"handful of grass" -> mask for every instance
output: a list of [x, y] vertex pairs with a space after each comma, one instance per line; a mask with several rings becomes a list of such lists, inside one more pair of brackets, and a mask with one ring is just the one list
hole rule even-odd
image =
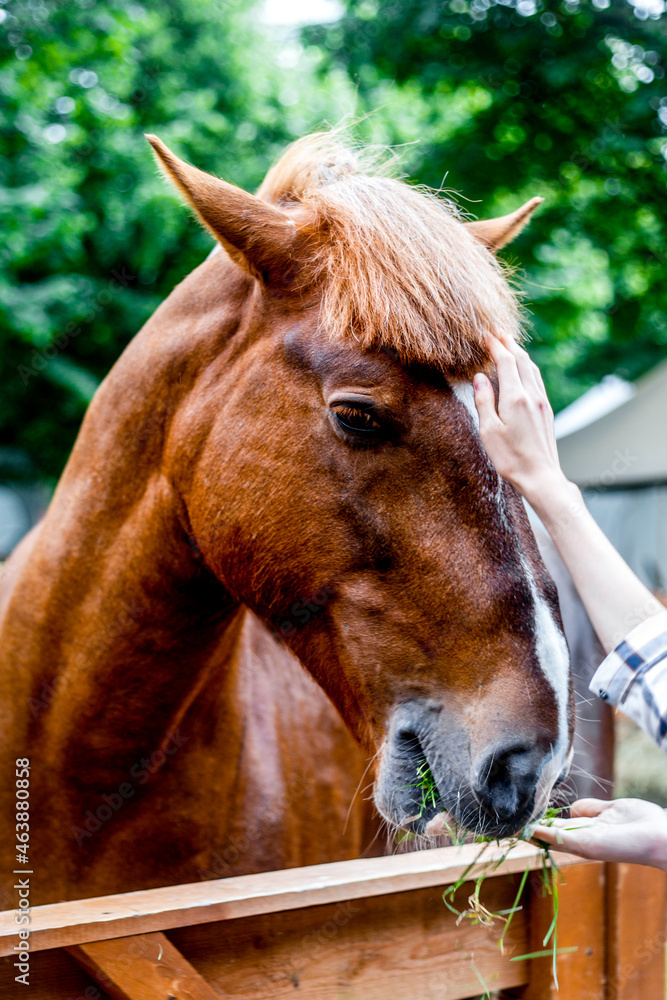
[[[447, 888], [443, 894], [443, 900], [448, 909], [457, 917], [457, 925], [465, 919], [484, 926], [492, 926], [497, 919], [504, 924], [498, 943], [501, 953], [504, 953], [504, 942], [514, 914], [522, 909], [521, 898], [527, 883], [529, 867], [523, 872], [512, 907], [507, 910], [492, 912], [485, 907], [480, 898], [483, 883], [506, 859], [514, 848], [521, 842], [530, 839], [523, 832], [505, 842], [505, 849], [502, 856], [488, 861], [474, 879], [474, 890], [468, 898], [466, 909], [459, 910], [454, 901], [457, 892], [468, 879], [472, 869], [479, 871], [479, 865], [489, 844], [496, 843], [499, 847], [501, 842], [491, 837], [476, 836], [474, 842], [482, 845], [478, 854], [455, 883]], [[558, 954], [575, 951], [576, 947], [559, 949], [557, 943], [557, 929], [559, 906], [559, 894], [558, 883], [560, 871], [551, 853], [549, 845], [541, 843], [542, 863], [540, 874], [543, 892], [551, 896], [553, 907], [553, 918], [542, 943], [544, 950], [513, 957], [509, 961], [518, 961], [551, 956], [554, 982], [558, 990], [556, 962]], [[417, 787], [421, 789], [422, 799], [420, 816], [429, 805], [435, 807], [437, 799], [437, 787], [428, 764], [424, 759], [417, 768]], [[457, 825], [452, 827], [445, 823], [454, 845], [459, 846], [464, 842], [468, 832]], [[539, 822], [543, 825], [550, 825], [564, 809], [548, 808]], [[491, 995], [479, 971], [473, 963], [473, 967], [487, 997]]]

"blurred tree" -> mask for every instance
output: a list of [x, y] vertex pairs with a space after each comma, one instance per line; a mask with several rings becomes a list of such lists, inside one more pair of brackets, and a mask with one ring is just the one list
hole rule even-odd
[[[192, 162], [252, 190], [285, 144], [332, 114], [331, 88], [314, 88], [308, 61], [299, 69], [280, 68], [281, 55], [258, 19], [257, 4], [243, 0], [154, 0], [145, 6], [133, 0], [0, 0], [0, 201], [0, 223], [4, 236], [0, 250], [0, 445], [0, 459], [13, 459], [0, 475], [40, 474], [53, 478], [60, 473], [92, 391], [134, 333], [176, 283], [205, 257], [213, 242], [184, 209], [158, 173], [142, 132], [154, 131]], [[31, 472], [22, 459], [28, 454], [34, 467]]]
[[503, 256], [524, 266], [523, 285], [533, 317], [532, 355], [544, 368], [552, 400], [559, 409], [608, 371], [635, 377], [667, 354], [666, 213], [667, 104], [664, 61], [667, 31], [664, 0], [563, 0], [394, 0], [345, 0], [346, 12], [339, 24], [306, 29], [306, 40], [330, 52], [323, 73], [336, 64], [344, 66], [359, 88], [360, 99], [368, 109], [383, 108], [365, 127], [379, 141], [398, 143], [422, 140], [406, 150], [408, 173], [435, 187], [445, 183], [466, 198], [460, 205], [480, 216], [505, 213], [536, 193], [547, 198], [532, 225]]
[[357, 111], [376, 111], [358, 127], [362, 135], [380, 143], [403, 144], [404, 172], [436, 187], [445, 183], [472, 201], [461, 203], [478, 215], [506, 212], [537, 192], [548, 199], [530, 228], [504, 256], [521, 261], [535, 332], [532, 350], [544, 368], [555, 406], [563, 405], [608, 370], [634, 377], [664, 355], [667, 342], [667, 300], [664, 285], [667, 96], [662, 56], [667, 28], [659, 14], [664, 0], [645, 0], [652, 8], [612, 1], [494, 0], [349, 0], [341, 22], [306, 30], [305, 49], [264, 29], [253, 0], [155, 0], [150, 6], [129, 0], [0, 0], [0, 219], [5, 239], [0, 249], [0, 458], [17, 457], [8, 475], [31, 475], [25, 453], [43, 476], [59, 475], [90, 395], [126, 343], [178, 280], [202, 259], [212, 243], [160, 179], [141, 133], [155, 130], [188, 160], [252, 189], [287, 142], [323, 121], [340, 119], [358, 90]]

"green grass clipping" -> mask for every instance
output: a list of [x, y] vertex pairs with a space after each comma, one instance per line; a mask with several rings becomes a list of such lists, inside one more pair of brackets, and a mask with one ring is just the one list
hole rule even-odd
[[[521, 900], [527, 883], [530, 867], [523, 871], [515, 898], [511, 907], [507, 910], [496, 912], [488, 911], [481, 899], [481, 892], [485, 879], [494, 873], [519, 843], [526, 842], [530, 839], [523, 831], [514, 837], [502, 842], [493, 838], [475, 835], [473, 842], [481, 844], [481, 849], [456, 882], [444, 891], [443, 900], [447, 908], [457, 917], [457, 925], [466, 920], [489, 927], [498, 921], [504, 925], [498, 942], [500, 953], [504, 954], [505, 939], [515, 913], [522, 909]], [[513, 962], [548, 957], [552, 958], [552, 973], [555, 985], [558, 990], [557, 966], [557, 955], [576, 951], [578, 947], [558, 948], [559, 881], [561, 872], [553, 857], [548, 844], [536, 842], [542, 853], [540, 875], [543, 892], [551, 897], [553, 918], [542, 943], [545, 949], [509, 958]], [[417, 767], [417, 780], [414, 785], [421, 790], [420, 817], [428, 807], [435, 807], [437, 800], [437, 786], [426, 760], [422, 760]], [[467, 901], [467, 907], [461, 911], [455, 904], [456, 893], [469, 878], [471, 871], [478, 870], [481, 864], [482, 868], [474, 880], [474, 889]], [[454, 846], [461, 846], [471, 834], [456, 824], [451, 825], [442, 819]], [[483, 856], [489, 845], [494, 843], [505, 848], [501, 857], [489, 861], [484, 865]], [[549, 826], [564, 808], [549, 808], [538, 823]], [[484, 989], [484, 998], [491, 998], [491, 993], [475, 965], [475, 973]], [[397, 839], [402, 842], [412, 835], [404, 834]]]

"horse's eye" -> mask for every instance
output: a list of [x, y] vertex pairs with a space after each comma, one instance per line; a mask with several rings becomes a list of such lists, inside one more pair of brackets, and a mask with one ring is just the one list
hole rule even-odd
[[332, 407], [335, 418], [343, 430], [358, 435], [371, 435], [381, 430], [381, 426], [370, 411], [355, 405], [340, 403]]

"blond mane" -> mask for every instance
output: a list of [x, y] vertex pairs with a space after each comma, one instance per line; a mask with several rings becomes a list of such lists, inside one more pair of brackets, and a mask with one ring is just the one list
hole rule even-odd
[[386, 159], [355, 148], [338, 133], [316, 133], [294, 142], [267, 175], [258, 195], [265, 200], [286, 209], [307, 210], [308, 219], [315, 219], [319, 238], [311, 241], [312, 276], [322, 288], [321, 325], [333, 339], [355, 339], [365, 350], [392, 349], [404, 364], [429, 364], [453, 374], [468, 375], [489, 360], [484, 338], [491, 331], [513, 339], [521, 336], [519, 304], [502, 267], [489, 250], [467, 230], [457, 206], [429, 190], [412, 186], [388, 174]]

